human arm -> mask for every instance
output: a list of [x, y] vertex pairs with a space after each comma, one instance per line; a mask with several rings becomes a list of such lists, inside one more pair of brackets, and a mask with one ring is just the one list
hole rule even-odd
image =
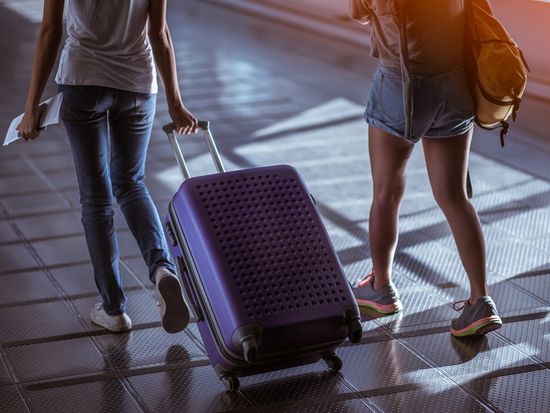
[[64, 4], [64, 0], [45, 0], [44, 5], [43, 18], [37, 40], [33, 64], [30, 84], [25, 105], [25, 112], [21, 123], [17, 126], [20, 136], [26, 139], [34, 139], [39, 136], [38, 125], [40, 115], [39, 102], [56, 60], [58, 49], [61, 41], [62, 33], [62, 23]]
[[364, 0], [348, 0], [349, 6], [349, 14], [351, 18], [361, 24], [365, 25], [369, 23], [371, 19], [371, 10], [365, 5]]
[[177, 75], [175, 55], [169, 29], [166, 20], [166, 12], [167, 0], [156, 0], [150, 2], [149, 9], [149, 37], [156, 65], [164, 87], [169, 113], [175, 125], [175, 128], [178, 133], [188, 134], [195, 133], [198, 127], [198, 121], [184, 105], [181, 97]]

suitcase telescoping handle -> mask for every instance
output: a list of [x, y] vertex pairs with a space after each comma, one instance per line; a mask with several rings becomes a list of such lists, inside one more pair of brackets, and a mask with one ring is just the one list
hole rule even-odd
[[[164, 125], [163, 130], [167, 135], [171, 146], [174, 153], [184, 180], [190, 178], [190, 174], [175, 134], [175, 124], [172, 122]], [[202, 131], [210, 153], [213, 159], [215, 165], [218, 172], [223, 173], [225, 169], [214, 139], [210, 129], [210, 121], [198, 121], [198, 128]]]

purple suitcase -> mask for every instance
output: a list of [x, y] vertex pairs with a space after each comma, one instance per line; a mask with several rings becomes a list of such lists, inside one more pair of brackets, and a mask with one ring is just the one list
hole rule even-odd
[[191, 178], [170, 124], [164, 127], [181, 169], [184, 181], [170, 203], [165, 223], [166, 234], [189, 302], [197, 318], [197, 323], [212, 365], [228, 390], [235, 391], [240, 387], [238, 377], [316, 362], [323, 358], [331, 370], [338, 371], [343, 365], [334, 350], [348, 338], [354, 343], [361, 341], [362, 329], [359, 311], [344, 273], [311, 195], [296, 170], [292, 166], [280, 165], [225, 172], [207, 121], [199, 123], [219, 173]]

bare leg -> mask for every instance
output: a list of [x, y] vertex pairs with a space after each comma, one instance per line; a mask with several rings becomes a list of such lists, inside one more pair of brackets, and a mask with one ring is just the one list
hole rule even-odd
[[369, 225], [369, 236], [373, 266], [376, 272], [374, 280], [374, 288], [377, 290], [391, 281], [391, 269], [395, 253], [398, 237], [398, 214], [401, 201], [404, 195], [406, 186], [405, 177], [405, 170], [407, 162], [412, 152], [413, 145], [400, 138], [393, 136], [382, 130], [369, 125], [369, 152], [373, 182], [373, 198], [370, 212]]
[[460, 257], [469, 279], [471, 291], [470, 302], [475, 303], [479, 297], [488, 295], [486, 268], [485, 243], [478, 215], [467, 197], [466, 190], [466, 177], [470, 145], [473, 131], [456, 137], [441, 139], [423, 139], [423, 146], [430, 182], [435, 199], [443, 212], [451, 228]]

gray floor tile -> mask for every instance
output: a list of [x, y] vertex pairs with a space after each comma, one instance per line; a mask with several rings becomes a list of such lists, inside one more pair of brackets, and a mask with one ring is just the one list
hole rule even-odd
[[119, 245], [119, 252], [121, 257], [133, 257], [140, 256], [141, 258], [141, 253], [139, 248], [137, 242], [131, 233], [132, 232], [119, 230], [117, 232], [117, 237]]
[[525, 373], [507, 375], [500, 377], [483, 379], [475, 381], [470, 384], [470, 388], [498, 409], [505, 412], [517, 412], [546, 413], [550, 404], [550, 392], [547, 391], [547, 387], [550, 380], [550, 370], [542, 370]]
[[103, 347], [104, 353], [110, 357], [118, 368], [123, 369], [134, 367], [156, 366], [174, 364], [187, 362], [191, 360], [206, 359], [206, 355], [201, 351], [186, 332], [182, 332], [175, 334], [170, 334], [164, 331], [162, 327], [132, 331], [128, 333], [120, 334], [111, 334], [98, 336], [98, 339]]
[[66, 199], [69, 205], [79, 211], [81, 210], [80, 197], [79, 191], [78, 188], [72, 188], [68, 189], [65, 189], [59, 193]]
[[5, 220], [0, 220], [0, 243], [5, 243], [19, 240], [19, 236], [18, 235], [14, 230], [11, 223], [9, 221]]
[[545, 270], [536, 270], [533, 275], [525, 275], [512, 279], [512, 282], [531, 293], [538, 297], [548, 304], [550, 304], [550, 266]]
[[204, 343], [201, 336], [199, 331], [198, 326], [194, 321], [193, 323], [191, 323], [187, 326], [186, 330], [195, 341], [197, 343], [201, 346], [202, 349], [205, 349]]
[[316, 363], [289, 369], [282, 370], [241, 378], [241, 385], [242, 391], [248, 399], [253, 401], [255, 405], [266, 406], [275, 403], [314, 400], [319, 402], [329, 400], [338, 395], [349, 393], [350, 389], [345, 386], [334, 374], [324, 369], [320, 363]]
[[[536, 248], [548, 253], [549, 257], [550, 255], [550, 236], [541, 236], [543, 237], [531, 238], [528, 240], [529, 244], [530, 245]], [[549, 258], [548, 264], [550, 264], [550, 260]], [[550, 267], [550, 265], [547, 266]]]
[[250, 403], [239, 393], [232, 395], [226, 393], [223, 386], [218, 380], [211, 366], [190, 369], [176, 370], [130, 377], [129, 381], [138, 394], [145, 402], [148, 408], [156, 412], [166, 411], [211, 413], [252, 407]]
[[505, 323], [499, 331], [499, 333], [509, 340], [523, 348], [532, 356], [543, 362], [550, 362], [550, 315], [542, 318], [511, 323]]
[[28, 173], [29, 167], [27, 163], [22, 159], [18, 155], [12, 159], [7, 158], [3, 159], [0, 165], [0, 175], [4, 176], [9, 175], [16, 175]]
[[19, 244], [4, 245], [0, 245], [0, 273], [6, 273], [19, 270], [35, 268], [39, 265], [25, 245], [18, 243]]
[[78, 188], [78, 185], [76, 173], [73, 169], [66, 170], [57, 172], [45, 172], [46, 180], [47, 178], [52, 185], [57, 189]]
[[514, 211], [504, 212], [498, 217], [497, 225], [515, 236], [519, 238], [531, 238], [543, 236], [550, 236], [550, 213], [546, 207], [538, 209], [522, 207], [518, 210]]
[[127, 266], [132, 273], [141, 280], [142, 283], [146, 285], [152, 285], [152, 284], [149, 278], [148, 269], [144, 262], [144, 260], [140, 257], [136, 257], [132, 258], [123, 258], [122, 260], [125, 266]]
[[128, 231], [128, 226], [125, 219], [123, 212], [118, 208], [115, 207], [114, 221], [115, 229], [118, 230], [123, 230]]
[[83, 235], [75, 236], [46, 240], [37, 241], [30, 243], [45, 264], [48, 266], [66, 264], [89, 262], [89, 255], [85, 239]]
[[517, 347], [505, 342], [495, 334], [489, 334], [485, 336], [459, 339], [454, 338], [448, 333], [432, 335], [426, 335], [404, 339], [422, 355], [425, 359], [436, 365], [441, 372], [459, 382], [466, 382], [480, 376], [493, 373], [507, 368], [527, 365], [533, 362], [527, 355], [519, 350], [530, 352], [529, 346], [519, 344]]
[[365, 413], [374, 412], [365, 403], [360, 400], [347, 400], [345, 401], [340, 401], [317, 403], [309, 401], [293, 406], [283, 405], [278, 407], [272, 406], [265, 407], [263, 411], [267, 413]]
[[67, 144], [65, 140], [60, 138], [53, 132], [49, 132], [49, 139], [41, 139], [40, 141], [32, 142], [21, 142], [20, 148], [22, 152], [33, 157], [40, 156], [47, 156], [53, 154], [60, 154], [67, 153], [68, 149]]
[[10, 215], [15, 216], [24, 214], [43, 213], [51, 211], [67, 210], [71, 206], [58, 194], [49, 192], [47, 193], [20, 195], [1, 199], [1, 202], [4, 206]]
[[[466, 282], [467, 278], [457, 252], [445, 247], [438, 242], [427, 238], [422, 241], [422, 237], [415, 231], [409, 234], [404, 234], [400, 239], [400, 245], [404, 246], [399, 248], [396, 256], [395, 269], [415, 280], [420, 284], [427, 285], [435, 285], [446, 284], [450, 282], [459, 283]], [[418, 245], [407, 246], [408, 243], [416, 243]]]
[[0, 405], [3, 411], [11, 413], [28, 413], [29, 411], [26, 406], [23, 398], [18, 390], [16, 386], [7, 385], [9, 386], [0, 386]]
[[[321, 169], [320, 167], [304, 165], [298, 168], [301, 175], [309, 186], [314, 185], [317, 180], [326, 180], [328, 176], [335, 179], [346, 177], [348, 174], [348, 169], [350, 164], [349, 160], [341, 159], [325, 163]], [[357, 174], [363, 173], [364, 177], [369, 175], [368, 163], [360, 163], [358, 162], [355, 170]]]
[[44, 272], [37, 271], [28, 273], [19, 273], [0, 276], [0, 305], [43, 299], [47, 298], [58, 297], [58, 293], [53, 284]]
[[[51, 269], [50, 271], [65, 293], [66, 295], [97, 294], [97, 288], [95, 283], [93, 269], [91, 263], [81, 265], [60, 267]], [[129, 273], [124, 266], [120, 266], [119, 269], [123, 282], [124, 288], [130, 288], [140, 287], [141, 285], [134, 276]]]
[[462, 390], [445, 381], [430, 383], [429, 387], [420, 389], [373, 397], [369, 400], [384, 412], [393, 413], [424, 412], [430, 411], [434, 412], [457, 413], [479, 413], [493, 411]]
[[37, 238], [54, 237], [81, 234], [83, 229], [78, 212], [66, 212], [68, 213], [55, 214], [51, 214], [34, 217], [16, 219], [15, 222], [17, 226], [28, 240]]
[[37, 191], [47, 191], [49, 188], [43, 180], [35, 174], [31, 174], [33, 173], [20, 176], [5, 177], [0, 180], [0, 193], [1, 197], [22, 194], [28, 194]]
[[64, 340], [7, 348], [7, 355], [16, 372], [18, 378], [23, 382], [44, 379], [78, 376], [88, 373], [102, 372], [110, 370], [104, 361], [100, 352], [90, 339], [86, 337], [76, 339]]
[[[349, 281], [355, 285], [357, 283], [367, 275], [369, 274], [372, 268], [372, 262], [369, 257], [365, 257], [366, 253], [360, 247], [360, 251], [356, 247], [353, 251], [347, 250], [338, 252], [337, 254], [342, 264], [345, 273]], [[358, 251], [360, 255], [358, 257]]]
[[384, 322], [378, 322], [377, 319], [383, 317], [376, 313], [368, 309], [360, 308], [360, 313], [362, 318], [363, 332], [363, 340], [368, 340], [374, 337], [378, 339], [390, 339], [387, 331], [383, 326]]
[[[484, 182], [484, 187], [479, 190], [472, 200], [472, 201], [478, 212], [483, 223], [494, 222], [498, 223], [498, 220], [492, 220], [491, 216], [495, 214], [499, 215], [503, 210], [512, 209], [517, 206], [525, 205], [525, 198], [544, 194], [545, 188], [540, 186], [539, 182], [543, 182], [531, 177], [529, 177], [511, 185], [503, 187], [499, 186], [488, 185]], [[477, 157], [485, 164], [489, 161], [485, 158]], [[512, 174], [504, 174], [505, 176], [514, 175], [516, 171]], [[482, 179], [488, 179], [484, 175]], [[521, 191], [517, 190], [521, 187]]]
[[508, 279], [518, 274], [527, 272], [545, 265], [549, 264], [549, 258], [547, 253], [541, 250], [537, 250], [525, 242], [510, 240], [506, 242], [498, 244], [496, 243], [487, 245], [487, 256], [488, 268], [496, 274]]
[[40, 390], [29, 391], [30, 405], [33, 412], [39, 412], [48, 413], [52, 412], [65, 413], [71, 413], [76, 412], [87, 413], [106, 412], [135, 413], [143, 411], [136, 401], [120, 381], [114, 380], [107, 380], [105, 381], [96, 381], [80, 384], [57, 387]]
[[63, 302], [51, 302], [47, 303], [0, 309], [0, 340], [2, 343], [50, 337], [78, 333], [84, 330], [76, 318]]
[[365, 205], [369, 205], [367, 201], [370, 195], [370, 192], [364, 182], [359, 182], [357, 183], [343, 183], [337, 186], [331, 185], [332, 186], [327, 186], [322, 189], [312, 184], [310, 190], [317, 195], [315, 196], [317, 201], [323, 203], [329, 203], [335, 199], [358, 200], [365, 200]]
[[345, 347], [338, 350], [338, 355], [343, 359], [343, 368], [340, 375], [355, 388], [360, 391], [368, 391], [378, 389], [387, 391], [390, 387], [410, 385], [414, 386], [444, 377], [436, 371], [429, 369], [429, 365], [423, 361], [395, 340], [389, 341], [350, 347]]
[[[47, 266], [78, 264], [89, 261], [89, 255], [85, 238], [82, 232], [81, 235], [69, 236], [47, 240], [31, 241], [32, 246]], [[119, 253], [123, 256], [134, 256], [139, 255], [139, 250], [135, 241], [130, 232], [118, 232], [117, 235], [119, 242]], [[0, 254], [2, 248], [0, 245]]]
[[62, 169], [69, 171], [74, 171], [74, 162], [72, 156], [70, 152], [59, 154], [53, 154], [48, 156], [40, 157], [36, 157], [31, 160], [37, 168], [38, 167], [42, 172], [54, 171]]
[[3, 359], [3, 357], [0, 357], [0, 386], [13, 383], [13, 380]]

